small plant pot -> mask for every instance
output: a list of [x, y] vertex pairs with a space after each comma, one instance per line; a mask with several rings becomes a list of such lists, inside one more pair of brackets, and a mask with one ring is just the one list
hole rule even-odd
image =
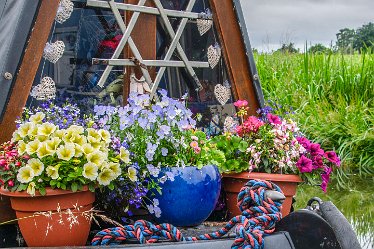
[[168, 180], [164, 183], [159, 185], [162, 189], [162, 195], [156, 191], [150, 191], [147, 196], [152, 201], [155, 197], [159, 202], [159, 207], [161, 210], [161, 217], [156, 217], [153, 213], [153, 215], [157, 223], [170, 223], [176, 226], [188, 227], [199, 225], [207, 219], [214, 209], [219, 197], [221, 186], [221, 177], [217, 167], [209, 164], [201, 169], [194, 167], [166, 167], [162, 168], [159, 177], [164, 176], [166, 172], [173, 172], [174, 176], [174, 181]]
[[283, 203], [281, 212], [283, 217], [289, 214], [291, 209], [292, 203], [292, 199], [296, 192], [297, 184], [303, 181], [298, 175], [282, 174], [274, 174], [251, 172], [253, 173], [244, 172], [242, 173], [226, 173], [222, 174], [222, 185], [224, 190], [226, 194], [226, 201], [228, 212], [229, 219], [237, 215], [240, 215], [241, 213], [237, 205], [237, 197], [239, 193], [241, 188], [250, 180], [254, 179], [267, 180], [272, 182], [278, 185], [281, 189], [286, 197], [286, 199]]
[[29, 247], [47, 247], [70, 246], [82, 246], [86, 244], [90, 229], [91, 221], [89, 212], [95, 199], [95, 194], [90, 192], [86, 186], [83, 191], [76, 192], [47, 188], [45, 197], [38, 193], [33, 197], [24, 191], [20, 192], [10, 192], [2, 188], [0, 190], [0, 194], [10, 196], [12, 208], [15, 210], [21, 232], [26, 242]]

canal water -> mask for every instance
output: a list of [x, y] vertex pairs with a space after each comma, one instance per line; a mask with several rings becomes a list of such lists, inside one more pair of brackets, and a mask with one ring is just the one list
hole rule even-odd
[[362, 249], [374, 249], [374, 190], [373, 179], [371, 179], [365, 183], [357, 184], [356, 183], [354, 188], [350, 188], [350, 190], [343, 190], [332, 187], [327, 190], [329, 191], [325, 194], [317, 187], [302, 185], [299, 186], [296, 198], [296, 207], [297, 209], [305, 207], [307, 202], [310, 198], [315, 196], [320, 198], [324, 201], [332, 201], [352, 224], [360, 242]]

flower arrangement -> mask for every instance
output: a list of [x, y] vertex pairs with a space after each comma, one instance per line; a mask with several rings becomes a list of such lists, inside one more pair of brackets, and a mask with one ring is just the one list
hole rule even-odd
[[[130, 94], [127, 105], [123, 107], [101, 106], [96, 106], [94, 110], [99, 127], [113, 131], [115, 138], [110, 147], [119, 154], [122, 162], [126, 164], [123, 176], [127, 176], [130, 181], [124, 181], [120, 178], [118, 183], [119, 187], [105, 195], [111, 200], [119, 203], [126, 199], [137, 207], [143, 204], [143, 198], [151, 188], [161, 191], [161, 186], [166, 180], [174, 181], [173, 171], [167, 172], [165, 176], [160, 174], [161, 167], [174, 167], [195, 166], [199, 168], [209, 164], [217, 164], [224, 159], [223, 153], [216, 149], [211, 147], [207, 140], [205, 133], [196, 129], [196, 123], [192, 116], [192, 112], [186, 107], [184, 102], [167, 97], [166, 90], [160, 92], [160, 101], [152, 104], [149, 95]], [[149, 211], [158, 214], [157, 199], [148, 206]]]
[[218, 148], [224, 152], [226, 161], [219, 166], [223, 172], [229, 172], [233, 171], [238, 172], [249, 171], [288, 174], [299, 174], [305, 179], [313, 182], [318, 174], [320, 177], [322, 190], [326, 192], [327, 185], [333, 168], [340, 165], [340, 160], [334, 151], [324, 152], [319, 144], [311, 142], [300, 133], [300, 129], [294, 121], [290, 119], [282, 119], [278, 116], [266, 111], [261, 117], [247, 116], [248, 101], [240, 100], [234, 103], [238, 110], [236, 117], [240, 120], [240, 124], [233, 122], [230, 116], [230, 122], [225, 122], [225, 133], [212, 139], [212, 141]]
[[[83, 185], [87, 185], [92, 192], [98, 186], [106, 186], [112, 189], [114, 188], [113, 181], [120, 175], [122, 171], [117, 159], [112, 154], [108, 147], [111, 142], [111, 135], [107, 130], [101, 129], [88, 128], [74, 124], [67, 126], [64, 120], [59, 124], [66, 128], [66, 130], [48, 121], [53, 121], [52, 113], [37, 112], [26, 119], [21, 119], [18, 129], [13, 134], [12, 141], [4, 144], [0, 150], [2, 157], [2, 167], [0, 170], [1, 185], [12, 191], [27, 191], [32, 197], [37, 189], [43, 196], [46, 192], [46, 187], [59, 188], [59, 189], [76, 191], [82, 189]], [[64, 115], [60, 113], [56, 115]]]

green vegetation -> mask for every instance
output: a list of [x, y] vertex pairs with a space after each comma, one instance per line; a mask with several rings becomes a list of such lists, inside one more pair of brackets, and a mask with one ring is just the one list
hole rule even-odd
[[374, 49], [374, 23], [370, 22], [367, 24], [365, 24], [355, 30], [347, 28], [342, 29], [336, 34], [337, 38], [336, 46], [338, 50], [344, 53], [352, 53], [355, 51], [361, 52], [363, 50]]
[[348, 180], [352, 175], [356, 175], [363, 179], [367, 179], [372, 182], [374, 177], [374, 54], [369, 52], [355, 55], [308, 53], [301, 54], [276, 52], [272, 54], [261, 54], [255, 53], [256, 62], [266, 100], [275, 100], [278, 104], [295, 108], [295, 117], [306, 134], [313, 140], [320, 143], [327, 149], [335, 149], [341, 157], [343, 162], [341, 170], [336, 174], [337, 187], [351, 188], [353, 183]]

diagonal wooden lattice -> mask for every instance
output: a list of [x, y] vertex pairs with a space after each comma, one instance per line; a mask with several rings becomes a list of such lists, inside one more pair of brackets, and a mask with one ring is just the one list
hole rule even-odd
[[[140, 65], [141, 70], [146, 81], [149, 85], [151, 89], [151, 96], [154, 96], [160, 82], [165, 71], [166, 67], [185, 67], [190, 76], [194, 79], [195, 90], [201, 90], [202, 86], [193, 68], [209, 68], [209, 62], [189, 61], [179, 41], [187, 24], [188, 19], [211, 19], [211, 16], [208, 16], [204, 13], [197, 13], [191, 12], [195, 4], [196, 0], [190, 0], [185, 10], [180, 11], [165, 9], [159, 0], [152, 0], [157, 8], [144, 6], [146, 0], [140, 0], [137, 5], [121, 3], [117, 3], [112, 0], [87, 0], [87, 6], [111, 9], [122, 32], [123, 36], [111, 59], [102, 59], [96, 58], [92, 60], [94, 64], [102, 63], [107, 65], [102, 75], [98, 84], [102, 88], [114, 66], [136, 66]], [[144, 60], [131, 37], [131, 33], [138, 19], [140, 13], [159, 15], [164, 23], [166, 30], [172, 40], [164, 59], [160, 60]], [[117, 59], [127, 43], [135, 58], [133, 59]], [[127, 26], [121, 16], [119, 10], [133, 11], [134, 13]], [[182, 19], [176, 32], [174, 30], [168, 17], [177, 17]], [[147, 66], [159, 67], [155, 80], [153, 84]], [[174, 61], [170, 60], [175, 51], [179, 56], [182, 61]]]

